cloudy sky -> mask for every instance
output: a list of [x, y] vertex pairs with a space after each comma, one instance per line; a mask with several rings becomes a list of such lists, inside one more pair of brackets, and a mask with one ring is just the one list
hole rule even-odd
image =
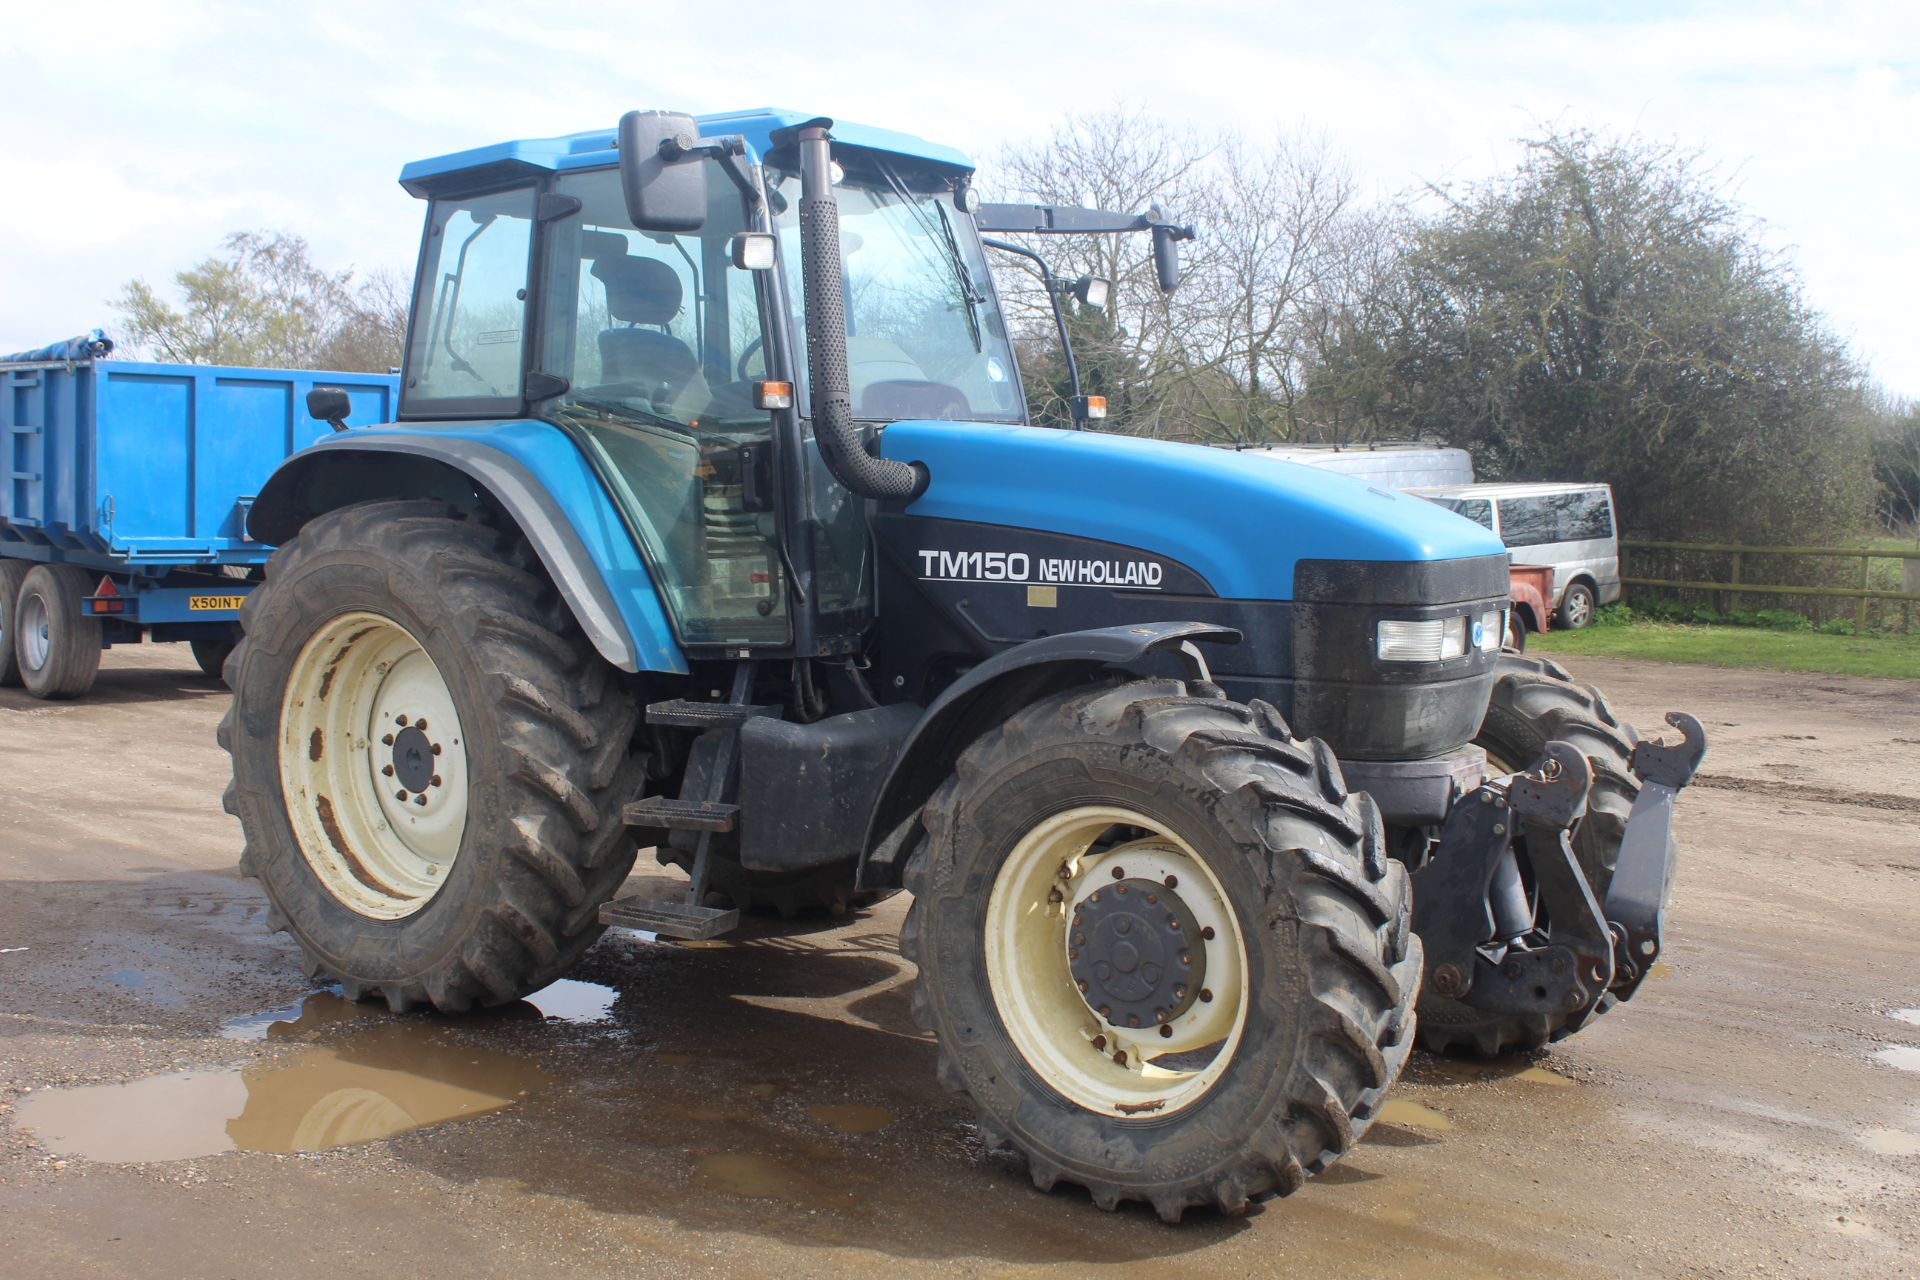
[[493, 141], [605, 127], [634, 105], [705, 111], [771, 104], [903, 128], [988, 157], [1005, 141], [1035, 138], [1064, 114], [1133, 101], [1180, 123], [1260, 134], [1302, 125], [1325, 132], [1373, 192], [1391, 194], [1428, 179], [1474, 179], [1512, 165], [1516, 138], [1544, 119], [1641, 134], [1702, 149], [1722, 166], [1775, 245], [1790, 250], [1811, 298], [1893, 392], [1920, 398], [1920, 234], [1920, 4], [1591, 0], [1587, 3], [1166, 0], [782, 5], [550, 4], [537, 0], [305, 5], [178, 0], [55, 6], [17, 0], [0, 26], [0, 124], [16, 149], [0, 220], [0, 352], [38, 344], [112, 321], [107, 303], [133, 275], [160, 281], [209, 253], [230, 229], [290, 229], [309, 237], [322, 264], [411, 270], [421, 210], [394, 182], [404, 161]]

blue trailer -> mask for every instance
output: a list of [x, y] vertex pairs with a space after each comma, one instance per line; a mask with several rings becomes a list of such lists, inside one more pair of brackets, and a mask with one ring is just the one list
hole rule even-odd
[[237, 636], [238, 607], [259, 579], [270, 548], [249, 538], [245, 524], [254, 496], [278, 463], [330, 431], [305, 413], [304, 396], [317, 385], [344, 390], [360, 422], [391, 419], [398, 385], [394, 376], [165, 364], [110, 359], [113, 344], [96, 330], [82, 339], [0, 358], [0, 685], [23, 685], [38, 698], [77, 697], [91, 687], [103, 648], [142, 641], [189, 641], [203, 670], [217, 676]]

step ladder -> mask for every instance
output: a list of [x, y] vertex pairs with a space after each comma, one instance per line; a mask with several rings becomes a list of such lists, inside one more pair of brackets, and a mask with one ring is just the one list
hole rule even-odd
[[639, 930], [659, 936], [687, 940], [704, 940], [727, 932], [739, 925], [739, 909], [706, 906], [713, 835], [734, 831], [740, 806], [720, 800], [735, 762], [740, 727], [754, 717], [773, 714], [774, 709], [745, 702], [751, 691], [754, 662], [745, 659], [736, 665], [728, 702], [674, 700], [650, 704], [644, 713], [648, 724], [722, 733], [714, 762], [703, 789], [707, 794], [646, 797], [624, 806], [622, 817], [628, 825], [699, 832], [687, 893], [682, 900], [650, 899], [635, 895], [601, 905], [599, 920], [609, 927]]

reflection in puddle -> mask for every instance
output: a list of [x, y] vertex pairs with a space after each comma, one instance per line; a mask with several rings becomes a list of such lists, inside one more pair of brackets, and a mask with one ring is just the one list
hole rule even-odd
[[1900, 1069], [1911, 1071], [1920, 1071], [1920, 1047], [1897, 1044], [1885, 1044], [1875, 1051], [1875, 1056], [1882, 1061]]
[[586, 1024], [607, 1021], [613, 1004], [618, 1000], [618, 992], [602, 984], [570, 979], [561, 979], [525, 997], [524, 1002], [533, 1005], [545, 1018], [576, 1024]]
[[1870, 1150], [1879, 1154], [1904, 1156], [1909, 1155], [1920, 1155], [1920, 1136], [1902, 1131], [1889, 1129], [1873, 1129], [1863, 1139], [1864, 1145]]
[[811, 1191], [811, 1181], [800, 1173], [766, 1157], [752, 1154], [726, 1153], [702, 1157], [698, 1163], [696, 1179], [705, 1189], [736, 1196], [799, 1201]]
[[173, 1073], [123, 1084], [38, 1091], [16, 1105], [16, 1119], [56, 1153], [119, 1163], [196, 1158], [234, 1149], [289, 1153], [374, 1141], [426, 1126], [500, 1110], [545, 1085], [546, 1077], [531, 1062], [489, 1049], [452, 1042], [442, 1023], [379, 1016], [334, 996], [318, 995], [305, 1000], [296, 1021], [269, 1022], [253, 1037], [296, 1038], [333, 1022], [365, 1022], [330, 1043], [305, 1046], [274, 1059], [232, 1069]]
[[878, 1132], [893, 1122], [893, 1115], [881, 1107], [855, 1103], [851, 1104], [814, 1104], [807, 1108], [808, 1117], [812, 1122], [851, 1136], [863, 1136]]
[[1512, 1078], [1516, 1080], [1553, 1087], [1572, 1087], [1575, 1082], [1546, 1068], [1535, 1066], [1519, 1072]]
[[1453, 1121], [1441, 1114], [1417, 1103], [1403, 1099], [1395, 1099], [1387, 1102], [1381, 1109], [1377, 1118], [1380, 1122], [1440, 1132], [1451, 1131], [1455, 1127]]
[[1896, 1020], [1915, 1025], [1920, 1025], [1920, 1009], [1903, 1008], [1891, 1010], [1889, 1016]]

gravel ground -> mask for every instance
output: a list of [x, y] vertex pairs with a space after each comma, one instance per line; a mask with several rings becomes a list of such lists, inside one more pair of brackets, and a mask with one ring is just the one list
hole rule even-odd
[[1575, 1275], [1920, 1275], [1920, 796], [1920, 684], [1583, 660], [1574, 666], [1644, 728], [1673, 706], [1699, 715], [1713, 742], [1704, 775], [1679, 806], [1683, 854], [1664, 963], [1637, 1000], [1550, 1053], [1467, 1064], [1416, 1055], [1387, 1115], [1356, 1152], [1295, 1196], [1233, 1221], [1201, 1212], [1168, 1229], [1139, 1206], [1105, 1215], [1076, 1190], [1037, 1194], [1014, 1163], [981, 1153], [965, 1107], [936, 1086], [931, 1046], [913, 1029], [895, 940], [903, 902], [810, 933], [757, 932], [696, 948], [609, 937], [537, 1005], [469, 1019], [389, 1015], [312, 990], [287, 939], [266, 934], [258, 889], [235, 876], [239, 831], [218, 805], [228, 765], [212, 741], [225, 690], [198, 675], [183, 647], [112, 650], [91, 698], [60, 706], [0, 690], [0, 1272], [36, 1276], [850, 1274], [1082, 1270], [1092, 1262], [1142, 1274]]

